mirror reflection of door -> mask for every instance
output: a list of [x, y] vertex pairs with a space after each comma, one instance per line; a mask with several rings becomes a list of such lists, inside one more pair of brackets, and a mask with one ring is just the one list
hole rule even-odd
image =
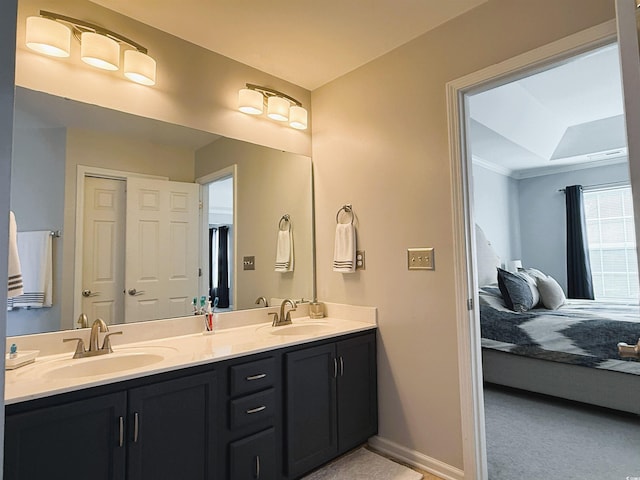
[[125, 193], [126, 181], [104, 178], [85, 177], [83, 247], [83, 272], [82, 311], [92, 320], [100, 317], [108, 324], [118, 323], [124, 316], [124, 299], [123, 295], [125, 263]]
[[233, 284], [234, 267], [233, 242], [234, 231], [233, 218], [233, 176], [231, 175], [215, 180], [207, 185], [208, 193], [208, 262], [209, 278], [208, 283], [209, 295], [212, 300], [218, 298], [218, 310], [233, 309], [233, 292], [231, 288]]
[[92, 321], [99, 317], [109, 324], [183, 316], [191, 314], [191, 300], [198, 292], [198, 210], [199, 184], [131, 177], [119, 179], [86, 177], [84, 181], [82, 279], [82, 311]]

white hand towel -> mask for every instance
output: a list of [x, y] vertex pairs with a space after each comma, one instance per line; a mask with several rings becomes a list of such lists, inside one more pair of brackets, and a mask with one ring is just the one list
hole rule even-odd
[[292, 234], [290, 229], [285, 230], [278, 230], [276, 258], [275, 263], [275, 272], [289, 272], [293, 271], [294, 267], [293, 242]]
[[356, 244], [355, 227], [351, 222], [347, 224], [337, 224], [336, 228], [334, 252], [333, 271], [348, 273], [355, 272], [356, 268]]
[[8, 299], [24, 294], [22, 274], [17, 241], [17, 227], [14, 214], [11, 210], [10, 214], [9, 231], [9, 245], [8, 268]]
[[24, 289], [24, 293], [17, 297], [13, 298], [13, 307], [30, 308], [52, 307], [52, 239], [50, 231], [35, 231], [33, 232], [18, 232], [17, 239], [19, 253], [21, 261]]

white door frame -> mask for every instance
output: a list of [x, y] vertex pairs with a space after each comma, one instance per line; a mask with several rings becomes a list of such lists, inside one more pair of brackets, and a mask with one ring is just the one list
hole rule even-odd
[[[83, 165], [77, 165], [76, 178], [76, 200], [75, 223], [74, 274], [73, 315], [71, 328], [79, 328], [75, 321], [82, 312], [82, 299], [78, 293], [82, 291], [83, 277], [83, 261], [84, 219], [85, 177], [89, 176], [103, 178], [127, 181], [126, 180], [131, 177], [156, 179], [161, 180], [168, 180], [168, 177], [130, 172]], [[89, 319], [91, 322], [95, 319]]]
[[[206, 185], [215, 181], [231, 176], [233, 180], [233, 219], [234, 233], [232, 237], [233, 263], [233, 274], [230, 299], [230, 305], [236, 305], [237, 279], [238, 275], [236, 270], [237, 266], [237, 210], [238, 206], [237, 197], [237, 185], [238, 181], [237, 176], [237, 163], [195, 179], [197, 184]], [[200, 230], [201, 228], [200, 237], [201, 241], [200, 254], [200, 265], [204, 266], [200, 280], [200, 291], [204, 292], [208, 291], [208, 279], [209, 271], [208, 260], [205, 256], [205, 252], [208, 252], [208, 232], [209, 228], [208, 217], [208, 211], [203, 207], [208, 206], [208, 189], [201, 187]]]
[[545, 69], [551, 64], [610, 43], [616, 40], [616, 22], [612, 20], [447, 83], [446, 90], [448, 113], [449, 153], [451, 170], [453, 221], [455, 298], [458, 339], [458, 352], [464, 480], [483, 480], [487, 478], [481, 357], [477, 286], [477, 274], [475, 264], [475, 234], [472, 204], [473, 190], [471, 179], [472, 163], [468, 157], [466, 138], [468, 127], [465, 123], [465, 94], [477, 93]]

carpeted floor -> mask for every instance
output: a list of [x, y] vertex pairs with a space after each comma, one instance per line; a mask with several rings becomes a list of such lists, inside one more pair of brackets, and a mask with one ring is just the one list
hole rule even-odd
[[305, 477], [303, 480], [419, 480], [424, 477], [419, 473], [370, 451], [365, 448], [361, 448], [342, 457], [337, 460]]
[[485, 386], [485, 415], [489, 480], [507, 480], [524, 479], [547, 480], [620, 480], [640, 478], [640, 417], [594, 408], [511, 390], [506, 390]]

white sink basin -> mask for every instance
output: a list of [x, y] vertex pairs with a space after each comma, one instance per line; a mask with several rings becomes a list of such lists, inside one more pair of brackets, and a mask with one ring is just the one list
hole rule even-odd
[[272, 335], [296, 336], [305, 335], [316, 335], [330, 332], [335, 329], [330, 325], [326, 323], [294, 323], [289, 325], [278, 327], [269, 327], [268, 333]]
[[79, 359], [65, 360], [63, 365], [48, 370], [42, 373], [42, 377], [50, 379], [66, 379], [102, 375], [129, 370], [151, 365], [164, 360], [165, 356], [155, 353], [115, 353], [84, 359]]

